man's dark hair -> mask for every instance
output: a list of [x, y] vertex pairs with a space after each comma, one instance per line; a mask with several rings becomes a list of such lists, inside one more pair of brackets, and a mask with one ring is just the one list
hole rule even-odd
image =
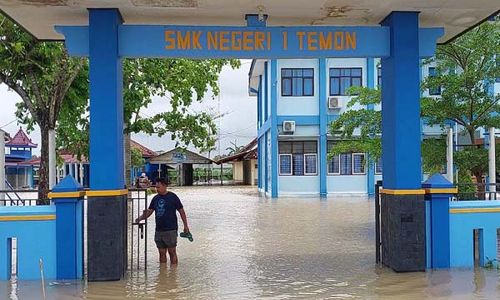
[[155, 181], [155, 183], [160, 183], [166, 186], [168, 185], [168, 183], [166, 179], [164, 178], [157, 178]]

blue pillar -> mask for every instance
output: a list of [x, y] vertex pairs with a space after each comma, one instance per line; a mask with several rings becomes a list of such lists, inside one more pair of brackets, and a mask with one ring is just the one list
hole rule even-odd
[[83, 278], [83, 198], [84, 194], [83, 189], [74, 178], [68, 175], [58, 184], [54, 187], [50, 196], [56, 207], [56, 240], [57, 262], [57, 280], [69, 280]]
[[319, 61], [319, 130], [320, 134], [319, 147], [319, 164], [320, 186], [320, 196], [324, 198], [327, 194], [327, 133], [328, 129], [327, 110], [327, 83], [326, 58], [320, 58]]
[[[375, 195], [375, 163], [370, 158], [368, 153], [367, 155], [368, 166], [367, 173], [367, 192], [369, 196]], [[366, 62], [367, 76], [367, 87], [371, 89], [375, 89], [375, 69], [374, 58], [367, 58]], [[374, 104], [370, 104], [366, 106], [368, 110], [374, 110]]]
[[392, 12], [382, 21], [381, 25], [389, 28], [390, 34], [390, 56], [382, 59], [382, 140], [383, 172], [383, 185], [381, 207], [381, 233], [383, 249], [382, 256], [382, 262], [397, 272], [422, 271], [426, 269], [426, 228], [424, 192], [421, 185], [420, 114], [419, 61], [419, 41], [418, 12]]
[[88, 281], [98, 281], [119, 280], [125, 275], [127, 260], [127, 207], [124, 174], [123, 131], [123, 101], [122, 92], [123, 80], [122, 59], [119, 55], [119, 29], [123, 19], [117, 9], [89, 9], [89, 40], [90, 114], [90, 160], [91, 164], [90, 183], [90, 190], [87, 194], [88, 198], [87, 230], [88, 268]]
[[421, 185], [420, 113], [419, 62], [418, 12], [393, 12], [382, 21], [382, 25], [390, 27], [390, 56], [382, 59], [382, 148], [384, 169], [383, 174], [383, 182], [384, 188], [393, 189], [419, 189]]
[[426, 217], [427, 222], [430, 226], [426, 233], [431, 235], [427, 240], [431, 243], [427, 247], [430, 256], [427, 259], [431, 268], [450, 268], [450, 229], [449, 202], [453, 193], [456, 193], [456, 189], [453, 188], [453, 184], [448, 181], [445, 177], [440, 174], [435, 174], [423, 183], [422, 187], [426, 189], [426, 194], [425, 198], [429, 205], [428, 213]]
[[276, 198], [278, 195], [278, 144], [277, 103], [277, 91], [278, 87], [277, 82], [277, 60], [274, 58], [271, 62], [271, 120], [271, 127], [270, 131], [271, 135], [271, 169], [272, 175], [271, 184], [271, 194], [272, 198]]
[[118, 29], [122, 21], [119, 11], [115, 9], [89, 9], [89, 59], [90, 67], [89, 71], [90, 87], [90, 160], [92, 171], [90, 178], [90, 188], [94, 190], [106, 190], [123, 189], [124, 185], [123, 121], [123, 109], [122, 86], [123, 79], [122, 70], [122, 60], [119, 56]]

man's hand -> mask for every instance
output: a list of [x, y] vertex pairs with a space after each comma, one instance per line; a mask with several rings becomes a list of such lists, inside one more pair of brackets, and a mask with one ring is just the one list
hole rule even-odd
[[135, 219], [135, 223], [138, 223], [142, 220], [141, 217], [137, 217], [139, 218]]
[[185, 233], [189, 233], [190, 231], [188, 226], [184, 226], [184, 228], [183, 232]]

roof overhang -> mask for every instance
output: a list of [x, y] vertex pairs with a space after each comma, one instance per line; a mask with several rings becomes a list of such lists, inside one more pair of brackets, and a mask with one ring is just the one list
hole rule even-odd
[[393, 0], [387, 1], [353, 0], [263, 0], [258, 2], [252, 1], [239, 1], [236, 6], [233, 0], [0, 0], [0, 9], [37, 38], [41, 40], [60, 40], [64, 37], [54, 30], [54, 25], [88, 25], [88, 8], [119, 8], [125, 24], [169, 24], [198, 25], [246, 25], [245, 14], [269, 14], [267, 26], [344, 25], [360, 25], [364, 26], [377, 25], [392, 11], [420, 11], [420, 27], [445, 27], [445, 33], [438, 42], [446, 42], [468, 29], [473, 27], [497, 12], [499, 7], [497, 0], [480, 0], [476, 1], [454, 0]]

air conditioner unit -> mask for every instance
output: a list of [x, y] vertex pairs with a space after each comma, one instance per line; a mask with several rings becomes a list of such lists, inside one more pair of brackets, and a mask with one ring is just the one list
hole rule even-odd
[[340, 109], [341, 107], [341, 102], [339, 98], [337, 97], [329, 97], [328, 100], [328, 108], [331, 109]]
[[295, 130], [295, 121], [283, 121], [282, 128], [283, 129], [283, 133], [289, 134], [293, 134]]

